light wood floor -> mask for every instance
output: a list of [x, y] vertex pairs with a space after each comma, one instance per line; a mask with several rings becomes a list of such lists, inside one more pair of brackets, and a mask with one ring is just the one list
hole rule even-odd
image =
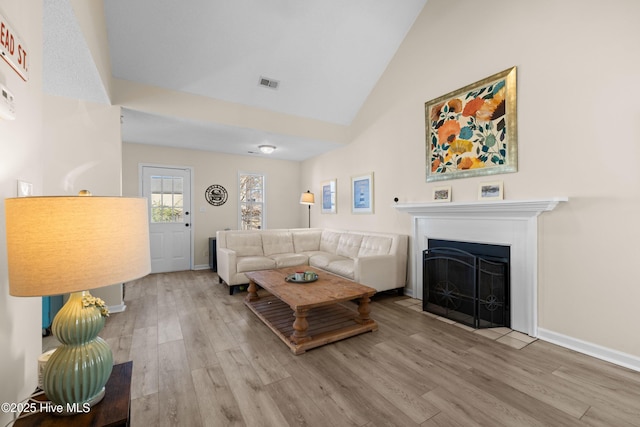
[[383, 294], [373, 299], [371, 316], [379, 323], [379, 330], [325, 346], [296, 356], [243, 305], [244, 292], [229, 296], [227, 286], [219, 284], [215, 273], [206, 270], [152, 275], [126, 285], [126, 312], [111, 315], [101, 335], [111, 345], [116, 363], [133, 360], [132, 399], [132, 426], [381, 426], [640, 426], [640, 374], [539, 340], [518, 349], [435, 319], [396, 303], [404, 297]]

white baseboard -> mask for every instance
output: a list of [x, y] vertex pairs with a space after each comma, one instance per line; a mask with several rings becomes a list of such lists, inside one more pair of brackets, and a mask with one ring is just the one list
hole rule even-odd
[[115, 313], [124, 312], [126, 309], [126, 304], [122, 303], [117, 305], [112, 306], [108, 306], [108, 309], [110, 313]]
[[193, 269], [194, 270], [201, 270], [210, 269], [210, 267], [207, 263], [206, 265], [195, 265]]
[[625, 353], [588, 342], [541, 328], [538, 328], [538, 334], [537, 338], [572, 350], [603, 360], [640, 372], [640, 357]]

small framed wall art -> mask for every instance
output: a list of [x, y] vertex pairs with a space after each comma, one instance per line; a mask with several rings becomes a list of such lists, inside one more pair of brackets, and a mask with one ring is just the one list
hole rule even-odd
[[450, 202], [451, 200], [451, 186], [441, 186], [439, 187], [435, 187], [433, 188], [432, 197], [432, 201], [435, 202]]
[[357, 214], [370, 214], [374, 212], [374, 184], [373, 180], [374, 176], [372, 171], [371, 173], [351, 177], [351, 189], [352, 213]]
[[321, 214], [333, 214], [337, 213], [337, 179], [333, 179], [321, 183], [322, 197]]
[[492, 182], [481, 183], [479, 186], [478, 195], [478, 199], [486, 201], [497, 200], [503, 200], [503, 181], [496, 181]]

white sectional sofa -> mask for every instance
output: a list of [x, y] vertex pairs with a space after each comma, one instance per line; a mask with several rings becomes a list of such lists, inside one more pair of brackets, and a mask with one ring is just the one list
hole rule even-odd
[[245, 231], [233, 230], [218, 231], [216, 235], [217, 255], [217, 271], [221, 282], [229, 285], [231, 295], [235, 288], [248, 283], [245, 272], [259, 270], [308, 265], [333, 273], [381, 291], [396, 289], [401, 293], [406, 284], [407, 270], [408, 236], [400, 234], [322, 229], [274, 229]]

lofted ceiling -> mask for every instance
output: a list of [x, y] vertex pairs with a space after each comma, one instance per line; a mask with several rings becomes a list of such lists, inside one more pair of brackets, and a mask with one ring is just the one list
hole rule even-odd
[[[427, 0], [176, 0], [103, 0], [112, 73], [112, 77], [159, 88], [191, 94], [302, 118], [348, 126], [355, 117], [425, 4]], [[122, 137], [125, 142], [184, 147], [255, 156], [259, 144], [269, 144], [278, 147], [271, 157], [292, 160], [303, 160], [340, 146], [339, 142], [269, 132], [255, 128], [241, 128], [211, 121], [201, 122], [135, 110], [123, 105]], [[44, 4], [44, 84], [46, 92], [97, 102], [109, 102], [68, 0], [47, 0]], [[277, 89], [259, 85], [262, 77], [277, 81]]]

